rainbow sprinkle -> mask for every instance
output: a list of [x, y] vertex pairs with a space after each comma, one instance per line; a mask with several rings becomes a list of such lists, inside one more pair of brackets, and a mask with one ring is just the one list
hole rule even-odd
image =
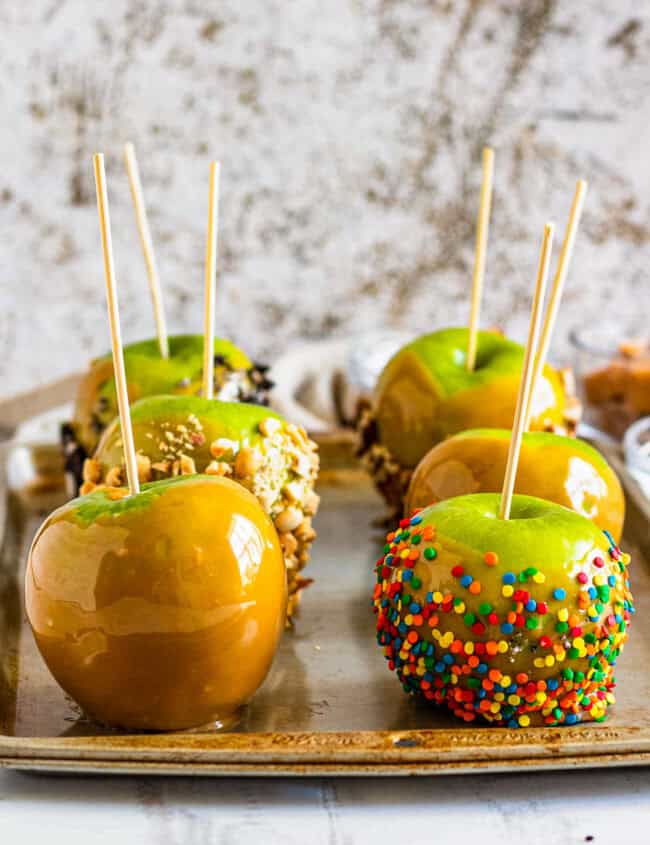
[[[534, 567], [519, 568], [501, 561], [495, 553], [487, 550], [478, 563], [454, 560], [451, 567], [443, 545], [436, 537], [436, 530], [416, 511], [410, 519], [401, 520], [398, 530], [388, 533], [383, 556], [377, 561], [374, 606], [377, 617], [377, 638], [391, 670], [395, 671], [405, 691], [447, 708], [468, 723], [480, 717], [496, 725], [514, 728], [536, 725], [572, 725], [582, 721], [602, 721], [614, 699], [614, 667], [627, 637], [628, 624], [634, 611], [627, 572], [630, 557], [622, 552], [607, 533], [608, 552], [596, 548], [586, 563], [575, 562], [574, 590], [546, 582], [546, 574]], [[453, 588], [428, 590], [428, 584], [452, 582]], [[494, 605], [504, 606], [503, 598], [509, 610], [497, 612]]]

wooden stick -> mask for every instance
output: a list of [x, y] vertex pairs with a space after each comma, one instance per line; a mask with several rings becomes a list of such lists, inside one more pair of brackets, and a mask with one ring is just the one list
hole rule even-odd
[[99, 220], [104, 265], [109, 322], [111, 337], [113, 363], [122, 436], [129, 491], [129, 495], [137, 495], [140, 491], [135, 448], [131, 423], [126, 377], [123, 354], [113, 256], [109, 209], [103, 154], [95, 153], [93, 159]]
[[519, 456], [530, 392], [532, 385], [533, 367], [539, 339], [542, 311], [554, 231], [554, 224], [546, 223], [544, 231], [538, 267], [536, 284], [531, 313], [528, 338], [525, 353], [515, 412], [500, 503], [499, 519], [509, 519]]
[[526, 415], [526, 431], [530, 422], [534, 392], [546, 361], [551, 339], [553, 333], [565, 282], [571, 262], [575, 240], [580, 221], [587, 188], [587, 182], [583, 180], [578, 180], [576, 187], [555, 276], [553, 282], [541, 334], [533, 375], [533, 383]]
[[208, 224], [205, 267], [204, 326], [203, 386], [203, 398], [212, 399], [214, 391], [214, 305], [216, 282], [217, 241], [218, 231], [218, 210], [220, 166], [218, 162], [211, 162], [210, 168], [209, 189]]
[[162, 358], [169, 358], [169, 352], [167, 327], [157, 266], [145, 205], [137, 160], [133, 144], [128, 142], [124, 147], [124, 158], [134, 206], [138, 231], [146, 268], [149, 285], [160, 352]]
[[488, 233], [491, 208], [494, 162], [494, 151], [489, 147], [484, 147], [482, 157], [482, 180], [479, 210], [477, 222], [474, 269], [473, 274], [466, 367], [469, 372], [475, 368], [477, 348], [477, 337], [485, 269]]

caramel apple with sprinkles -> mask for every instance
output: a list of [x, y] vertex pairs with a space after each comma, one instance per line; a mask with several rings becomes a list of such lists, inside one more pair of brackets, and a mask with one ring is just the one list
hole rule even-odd
[[628, 578], [629, 557], [589, 520], [560, 506], [531, 497], [514, 495], [509, 520], [498, 519], [499, 495], [486, 493], [452, 498], [418, 512], [387, 535], [383, 558], [378, 561], [374, 605], [377, 615], [377, 640], [406, 692], [447, 708], [467, 722], [479, 719], [501, 726], [557, 725], [604, 719], [614, 700], [614, 668], [624, 644], [633, 608]]
[[[287, 422], [277, 414], [259, 406], [208, 400], [198, 397], [160, 396], [141, 400], [131, 406], [130, 414], [140, 481], [145, 482], [198, 473], [231, 479], [249, 490], [256, 498], [277, 529], [287, 571], [289, 590], [288, 618], [294, 615], [301, 590], [311, 582], [301, 574], [309, 559], [310, 547], [316, 536], [311, 522], [320, 502], [314, 489], [319, 463], [317, 447], [302, 428]], [[106, 430], [94, 456], [84, 463], [82, 493], [88, 493], [99, 488], [118, 488], [126, 484], [121, 425], [117, 418]]]

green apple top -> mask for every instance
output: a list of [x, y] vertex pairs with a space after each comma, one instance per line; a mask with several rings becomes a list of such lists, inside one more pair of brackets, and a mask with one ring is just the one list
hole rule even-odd
[[[494, 332], [482, 331], [478, 333], [476, 367], [469, 373], [465, 367], [468, 333], [466, 328], [449, 328], [425, 335], [406, 345], [387, 364], [380, 377], [375, 391], [373, 403], [380, 441], [404, 468], [413, 468], [432, 446], [451, 434], [470, 428], [481, 427], [510, 427], [513, 420], [525, 349], [518, 344]], [[546, 365], [535, 389], [532, 405], [530, 428], [534, 430], [562, 428], [564, 422], [565, 394], [561, 376]]]
[[[157, 394], [195, 395], [201, 388], [203, 353], [203, 338], [199, 335], [182, 335], [169, 337], [169, 358], [160, 357], [158, 340], [152, 339], [124, 346], [124, 356], [130, 401]], [[103, 430], [117, 415], [117, 402], [111, 355], [107, 354], [94, 360], [80, 383], [73, 420], [76, 437], [88, 455], [92, 453]], [[247, 373], [253, 365], [245, 353], [226, 339], [214, 339], [216, 393], [224, 398], [238, 399], [236, 384], [234, 395], [223, 396], [223, 390], [231, 380], [231, 374], [238, 374], [239, 379], [245, 379]]]
[[[625, 501], [621, 485], [614, 471], [600, 453], [585, 441], [548, 432], [531, 432], [523, 435], [516, 477], [515, 492], [543, 498], [570, 508], [593, 520], [601, 529], [610, 531], [616, 542], [621, 538], [625, 508]], [[410, 483], [405, 506], [406, 513], [444, 499], [476, 492], [499, 492], [503, 485], [511, 432], [506, 429], [473, 429], [456, 434], [433, 447], [417, 465]]]
[[[277, 414], [262, 406], [244, 403], [209, 400], [194, 396], [158, 395], [145, 398], [133, 403], [130, 410], [136, 452], [149, 458], [153, 464], [175, 460], [184, 455], [192, 458], [198, 472], [203, 472], [212, 459], [235, 456], [241, 447], [257, 448], [267, 436], [286, 429], [287, 423]], [[94, 457], [106, 470], [123, 463], [123, 450], [119, 418], [114, 418], [103, 434]]]

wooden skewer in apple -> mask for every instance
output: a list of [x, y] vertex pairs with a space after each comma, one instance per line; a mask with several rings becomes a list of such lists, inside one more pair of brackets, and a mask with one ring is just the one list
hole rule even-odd
[[[122, 349], [131, 395], [140, 398], [153, 395], [185, 395], [200, 392], [204, 377], [204, 357], [208, 354], [203, 334], [167, 335], [161, 288], [133, 145], [126, 144], [125, 158], [156, 319], [157, 337], [129, 344]], [[85, 458], [92, 456], [97, 447], [102, 433], [118, 414], [115, 384], [111, 358], [109, 354], [95, 359], [80, 383], [73, 418], [65, 428], [64, 445], [66, 468], [71, 490], [78, 491], [84, 481], [81, 470]], [[254, 363], [245, 352], [224, 338], [214, 338], [214, 328], [210, 370], [213, 380], [212, 394], [221, 399], [268, 406], [272, 383], [268, 377], [268, 367]], [[206, 275], [210, 280], [210, 298], [214, 301], [213, 286], [216, 251], [218, 168], [215, 164], [214, 197], [211, 193], [212, 226]]]
[[115, 376], [118, 410], [121, 427], [129, 494], [136, 495], [140, 492], [137, 467], [137, 462], [129, 410], [129, 403], [123, 353], [115, 276], [110, 219], [103, 154], [97, 153], [93, 156], [100, 230], [104, 268], [113, 364]]
[[482, 157], [482, 181], [476, 233], [475, 255], [472, 285], [469, 326], [469, 332], [466, 363], [466, 369], [471, 372], [475, 369], [478, 340], [478, 332], [486, 259], [487, 242], [491, 209], [494, 162], [494, 151], [489, 147], [484, 147]]
[[160, 353], [161, 357], [167, 359], [169, 355], [169, 345], [164, 306], [155, 253], [149, 225], [135, 150], [132, 143], [126, 143], [124, 149], [124, 158], [132, 196], [141, 246], [145, 263], [149, 285]]
[[532, 379], [532, 386], [526, 410], [525, 430], [527, 430], [531, 415], [534, 392], [545, 364], [565, 284], [572, 258], [574, 245], [582, 213], [588, 183], [584, 180], [579, 180], [576, 185], [575, 191], [555, 274], [552, 285], [540, 338], [538, 350], [535, 360]]
[[220, 163], [213, 161], [210, 165], [207, 237], [205, 264], [204, 321], [203, 381], [202, 394], [204, 399], [212, 399], [214, 395], [214, 305], [216, 286], [216, 269], [218, 242], [218, 221]]
[[538, 349], [542, 312], [554, 231], [553, 224], [547, 223], [544, 229], [528, 335], [512, 431], [500, 503], [499, 518], [509, 519], [518, 461], [533, 381], [534, 364]]

